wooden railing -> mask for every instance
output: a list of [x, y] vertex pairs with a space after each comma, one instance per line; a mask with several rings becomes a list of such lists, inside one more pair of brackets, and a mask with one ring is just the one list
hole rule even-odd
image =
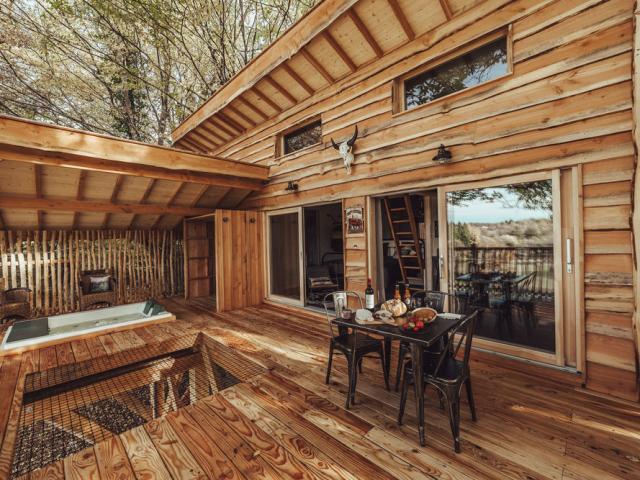
[[553, 264], [554, 260], [553, 247], [455, 247], [452, 252], [453, 272], [452, 278], [454, 283], [454, 288], [458, 291], [468, 289], [468, 282], [457, 281], [456, 278], [472, 271], [474, 265], [478, 266], [476, 271], [487, 272], [513, 273], [520, 275], [535, 273], [533, 281], [528, 285], [526, 293], [532, 294], [537, 297], [548, 297], [553, 296], [554, 287], [553, 282]]

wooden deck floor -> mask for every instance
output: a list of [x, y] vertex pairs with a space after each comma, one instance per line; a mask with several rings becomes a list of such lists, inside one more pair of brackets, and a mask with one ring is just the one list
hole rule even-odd
[[431, 393], [427, 410], [428, 447], [418, 447], [413, 402], [409, 399], [407, 424], [400, 429], [395, 423], [398, 395], [384, 390], [377, 362], [366, 364], [358, 386], [358, 403], [349, 413], [342, 409], [346, 380], [345, 361], [336, 357], [333, 381], [328, 387], [323, 381], [327, 347], [326, 324], [295, 316], [266, 306], [220, 315], [175, 300], [167, 303], [170, 310], [177, 314], [178, 322], [72, 342], [0, 360], [0, 435], [3, 441], [0, 451], [0, 478], [6, 478], [10, 466], [18, 413], [21, 405], [23, 377], [29, 372], [137, 347], [164, 337], [200, 330], [271, 369], [268, 373], [110, 439], [31, 474], [30, 478], [106, 479], [115, 478], [253, 478], [290, 479], [319, 478], [347, 479], [424, 478], [474, 479], [491, 478], [574, 479], [640, 478], [640, 406], [625, 405], [576, 392], [572, 386], [474, 360], [472, 366], [479, 421], [473, 425], [464, 403], [462, 419], [462, 454], [453, 453], [447, 419]]

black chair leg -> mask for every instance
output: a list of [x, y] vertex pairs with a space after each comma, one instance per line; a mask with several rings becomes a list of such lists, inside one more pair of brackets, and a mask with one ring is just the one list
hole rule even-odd
[[465, 384], [465, 386], [467, 394], [468, 401], [473, 421], [476, 422], [477, 418], [474, 399], [472, 389], [471, 381], [470, 377], [467, 377]]
[[353, 402], [354, 393], [355, 389], [355, 378], [357, 374], [357, 360], [348, 358], [348, 389], [347, 391], [345, 408], [348, 410]]
[[402, 425], [402, 422], [404, 414], [406, 403], [408, 391], [408, 381], [405, 374], [403, 376], [401, 386], [401, 392], [399, 409], [398, 418], [398, 422], [397, 420], [398, 425]]
[[402, 374], [403, 364], [404, 358], [407, 352], [405, 346], [400, 342], [398, 353], [398, 360], [397, 364], [396, 373], [395, 385], [394, 390], [397, 392], [399, 388], [400, 381]]
[[446, 398], [448, 409], [450, 425], [454, 443], [454, 448], [456, 453], [460, 453], [459, 422], [460, 424], [459, 407], [459, 397], [457, 397], [451, 392], [447, 393]]
[[359, 362], [358, 363], [358, 370], [361, 375], [363, 371], [362, 366], [363, 358], [360, 358]]
[[333, 342], [330, 342], [330, 347], [328, 361], [325, 384], [329, 384], [330, 382], [330, 377], [331, 373], [333, 356], [334, 352], [334, 347]]
[[381, 350], [379, 353], [384, 377], [385, 385], [387, 390], [390, 390], [389, 379], [389, 373], [387, 370], [387, 364], [386, 364], [384, 352]]

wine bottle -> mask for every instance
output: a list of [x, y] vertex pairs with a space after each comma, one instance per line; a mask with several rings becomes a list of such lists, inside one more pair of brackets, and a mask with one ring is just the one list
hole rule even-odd
[[407, 310], [410, 310], [412, 305], [412, 299], [410, 291], [409, 284], [407, 284], [409, 283], [405, 284], [404, 297], [404, 302], [407, 307]]
[[395, 285], [394, 298], [396, 300], [401, 300], [401, 297], [399, 283], [396, 283]]
[[372, 287], [372, 281], [370, 277], [368, 280], [367, 287], [365, 291], [365, 308], [369, 309], [372, 312], [375, 306], [375, 298], [374, 291]]

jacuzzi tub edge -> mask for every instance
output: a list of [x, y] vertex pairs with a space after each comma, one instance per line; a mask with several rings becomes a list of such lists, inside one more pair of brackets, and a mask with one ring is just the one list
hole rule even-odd
[[[87, 338], [118, 331], [123, 331], [138, 328], [144, 326], [172, 321], [177, 318], [169, 312], [163, 312], [154, 316], [88, 328], [84, 330], [53, 334], [13, 342], [7, 347], [7, 341], [12, 327], [8, 328], [3, 337], [0, 347], [0, 356], [11, 355], [71, 341], [78, 338]], [[134, 304], [122, 305], [106, 308], [65, 314], [49, 317], [50, 325], [53, 320], [59, 326], [71, 323], [77, 323], [82, 322], [82, 318], [88, 318], [92, 315], [97, 315], [101, 318], [118, 313], [123, 310], [129, 310], [139, 306], [140, 310], [144, 307], [144, 302]]]

